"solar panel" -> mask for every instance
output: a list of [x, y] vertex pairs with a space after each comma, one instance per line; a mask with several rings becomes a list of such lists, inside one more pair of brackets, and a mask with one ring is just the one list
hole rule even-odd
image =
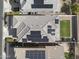
[[31, 31], [31, 35], [36, 36], [40, 36], [41, 35], [41, 31]]
[[44, 0], [34, 0], [34, 4], [36, 5], [37, 4], [44, 4]]
[[53, 4], [44, 4], [44, 0], [34, 0], [34, 4], [32, 4], [32, 8], [53, 8]]
[[36, 5], [32, 4], [32, 8], [53, 8], [53, 5], [51, 4], [47, 4], [43, 5], [45, 4]]
[[26, 52], [26, 58], [33, 59], [45, 59], [45, 51], [43, 50], [44, 51], [40, 50], [29, 50], [27, 51]]
[[43, 37], [42, 39], [41, 35], [41, 31], [31, 31], [31, 34], [29, 35], [27, 35], [27, 39], [32, 41], [33, 42], [48, 42], [48, 38], [47, 37]]
[[51, 29], [53, 27], [50, 25], [48, 25], [48, 28]]
[[55, 23], [58, 24], [59, 23], [59, 19], [55, 19]]

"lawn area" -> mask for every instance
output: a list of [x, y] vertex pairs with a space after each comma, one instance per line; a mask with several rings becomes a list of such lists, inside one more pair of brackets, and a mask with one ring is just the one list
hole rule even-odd
[[60, 36], [63, 37], [70, 37], [70, 20], [61, 20], [60, 23]]

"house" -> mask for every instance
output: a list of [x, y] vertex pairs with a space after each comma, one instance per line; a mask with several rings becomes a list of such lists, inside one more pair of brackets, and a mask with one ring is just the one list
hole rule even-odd
[[[22, 43], [19, 43], [16, 46], [15, 44], [11, 45], [10, 43], [6, 44], [6, 55], [7, 56], [6, 59], [65, 59], [65, 57], [64, 57], [64, 49], [63, 46], [61, 46], [55, 43], [52, 43], [50, 44], [50, 43], [48, 43], [47, 44], [46, 43], [44, 44], [43, 42], [41, 46], [41, 43], [40, 44], [30, 43], [29, 44], [28, 43], [26, 44], [25, 42], [23, 45]], [[22, 45], [19, 45], [19, 44], [22, 44]], [[15, 45], [15, 46], [14, 45]], [[24, 45], [24, 46], [23, 46]]]
[[[37, 48], [36, 47], [32, 48], [15, 48], [15, 55], [17, 59], [64, 59], [64, 55], [63, 51], [64, 53], [64, 48], [61, 46], [46, 46], [45, 48], [41, 47]], [[50, 49], [49, 50], [49, 48], [50, 48]]]
[[[9, 9], [10, 8], [12, 11], [21, 11], [22, 13], [27, 14], [28, 12], [38, 12], [39, 13], [40, 12], [40, 13], [46, 13], [47, 12], [47, 13], [59, 13], [61, 11], [61, 3], [60, 0], [10, 0], [5, 3], [8, 5], [8, 7], [4, 9]], [[10, 5], [11, 7], [9, 7]], [[9, 7], [9, 8], [8, 8]]]
[[8, 16], [7, 20], [8, 18], [8, 20], [9, 35], [11, 35], [16, 38], [17, 38], [17, 41], [20, 42], [53, 42], [60, 41], [60, 19], [59, 21], [60, 17], [58, 16], [52, 16], [46, 15], [48, 16], [40, 15], [36, 15], [38, 16], [33, 15], [29, 16], [30, 15], [22, 15], [18, 16]]

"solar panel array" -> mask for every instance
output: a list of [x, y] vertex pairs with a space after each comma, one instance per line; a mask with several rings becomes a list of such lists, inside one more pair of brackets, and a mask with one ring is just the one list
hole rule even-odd
[[31, 34], [29, 35], [27, 35], [27, 39], [33, 42], [48, 42], [49, 38], [48, 40], [47, 36], [43, 36], [43, 37], [42, 39], [41, 32], [42, 31], [31, 31]]
[[26, 58], [31, 59], [45, 59], [45, 51], [39, 50], [29, 50], [27, 51], [26, 52]]
[[34, 4], [32, 4], [32, 8], [53, 8], [53, 4], [44, 4], [44, 0], [34, 0]]

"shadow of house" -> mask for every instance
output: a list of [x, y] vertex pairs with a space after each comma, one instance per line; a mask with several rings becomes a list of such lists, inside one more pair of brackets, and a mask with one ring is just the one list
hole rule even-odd
[[13, 16], [8, 16], [8, 25], [9, 35], [12, 35], [13, 31], [12, 32], [13, 22]]
[[17, 37], [17, 33], [16, 35], [17, 31], [16, 33], [17, 29], [15, 28], [13, 28], [13, 24], [14, 26], [13, 21], [13, 16], [8, 16], [8, 25], [9, 35], [12, 35], [13, 37]]
[[12, 11], [19, 11], [21, 8], [20, 0], [9, 0], [10, 3], [12, 8], [11, 7]]

